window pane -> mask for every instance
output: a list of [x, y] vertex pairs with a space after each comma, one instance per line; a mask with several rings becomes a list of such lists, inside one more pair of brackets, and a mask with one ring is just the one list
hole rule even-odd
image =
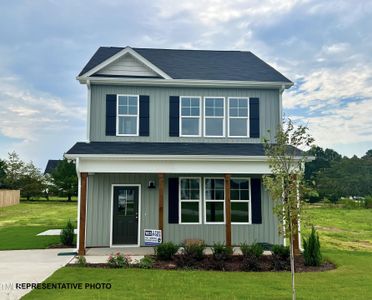
[[205, 131], [206, 135], [211, 136], [223, 136], [223, 119], [220, 119], [216, 118], [210, 119], [206, 118], [205, 123], [205, 127], [206, 125]]
[[231, 200], [239, 200], [239, 199], [240, 194], [239, 196], [239, 190], [233, 189], [231, 189], [230, 194]]
[[207, 222], [224, 222], [224, 207], [223, 202], [206, 202], [206, 218]]
[[232, 177], [230, 183], [231, 189], [239, 189], [240, 184], [240, 180], [238, 179], [234, 179]]
[[129, 109], [128, 114], [135, 115], [137, 114], [137, 106], [129, 106]]
[[245, 202], [241, 203], [237, 202], [231, 202], [231, 221], [234, 222], [244, 222], [248, 223], [249, 221], [249, 203]]
[[237, 108], [238, 106], [238, 99], [234, 98], [231, 98], [229, 101], [229, 107], [232, 108]]
[[191, 98], [191, 106], [194, 107], [199, 107], [199, 105], [200, 99], [198, 98]]
[[127, 114], [128, 112], [128, 106], [120, 105], [119, 106], [119, 114]]
[[197, 202], [181, 202], [181, 222], [184, 223], [195, 223], [199, 222], [199, 203]]
[[199, 179], [192, 179], [184, 178], [186, 179], [181, 179], [181, 200], [199, 200], [200, 198], [200, 188]]
[[199, 133], [199, 118], [182, 118], [182, 135], [198, 135]]
[[240, 200], [249, 200], [249, 190], [241, 190], [240, 193]]
[[223, 191], [224, 187], [224, 179], [212, 179], [214, 180], [214, 184], [216, 189], [222, 189]]
[[191, 110], [191, 116], [199, 116], [200, 114], [200, 112], [199, 107], [192, 107]]
[[232, 136], [247, 136], [247, 119], [230, 119], [229, 122], [229, 135]]
[[127, 96], [120, 96], [118, 97], [119, 99], [119, 105], [126, 105], [128, 104], [128, 100]]
[[190, 98], [182, 98], [182, 102], [181, 103], [182, 107], [190, 107], [191, 103], [190, 105], [191, 101], [190, 103]]
[[127, 97], [129, 98], [128, 104], [132, 106], [137, 106], [137, 97], [131, 96]]
[[137, 117], [127, 116], [120, 116], [119, 119], [119, 134], [136, 134], [137, 132]]
[[238, 116], [241, 117], [247, 117], [248, 115], [248, 109], [246, 108], [242, 108], [240, 107], [238, 112]]
[[181, 112], [182, 116], [191, 116], [191, 109], [188, 107], [182, 107], [182, 108]]
[[200, 189], [200, 180], [198, 179], [189, 179], [190, 188], [195, 189]]
[[230, 117], [238, 117], [239, 116], [238, 112], [238, 108], [231, 108], [230, 106]]
[[248, 106], [248, 99], [239, 99], [239, 107], [242, 108], [247, 108]]

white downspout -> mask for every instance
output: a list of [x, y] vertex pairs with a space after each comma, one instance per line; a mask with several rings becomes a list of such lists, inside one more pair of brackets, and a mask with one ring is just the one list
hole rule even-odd
[[81, 194], [80, 196], [81, 186], [81, 178], [79, 168], [79, 158], [76, 158], [76, 169], [78, 180], [78, 201], [77, 218], [77, 230], [76, 247], [76, 252], [78, 252], [79, 242], [80, 221], [80, 200]]
[[283, 84], [279, 90], [279, 122], [281, 123], [283, 119], [283, 115], [282, 102], [282, 95], [285, 89], [285, 87]]
[[87, 134], [87, 141], [90, 142], [90, 121], [91, 115], [90, 117], [91, 107], [91, 87], [90, 80], [87, 80], [87, 87], [88, 91], [87, 100]]

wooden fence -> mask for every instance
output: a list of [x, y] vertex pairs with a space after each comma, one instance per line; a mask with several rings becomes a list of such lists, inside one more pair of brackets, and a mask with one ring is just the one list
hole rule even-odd
[[0, 188], [0, 207], [4, 207], [14, 205], [19, 204], [20, 200], [20, 191], [18, 190], [1, 190]]

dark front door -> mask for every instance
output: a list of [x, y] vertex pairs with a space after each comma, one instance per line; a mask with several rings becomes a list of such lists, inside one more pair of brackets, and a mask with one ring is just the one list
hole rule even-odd
[[138, 242], [138, 212], [139, 190], [139, 186], [114, 186], [113, 213], [113, 244], [120, 245], [136, 245]]

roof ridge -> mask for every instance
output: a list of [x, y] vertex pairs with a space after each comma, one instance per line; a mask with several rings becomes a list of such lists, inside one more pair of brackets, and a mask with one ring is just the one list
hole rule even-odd
[[128, 47], [129, 47], [135, 50], [135, 49], [146, 50], [160, 50], [179, 51], [191, 51], [210, 52], [229, 52], [248, 53], [253, 53], [249, 50], [226, 50], [220, 49], [222, 50], [208, 49], [185, 49], [167, 48], [163, 48], [143, 47], [135, 47], [127, 46], [123, 47], [115, 46], [100, 46], [100, 48], [120, 49], [124, 49]]

